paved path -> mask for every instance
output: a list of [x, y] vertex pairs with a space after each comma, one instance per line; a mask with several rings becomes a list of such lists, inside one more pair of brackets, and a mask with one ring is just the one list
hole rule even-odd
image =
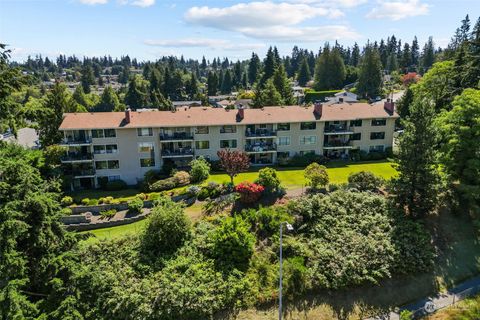
[[468, 296], [471, 296], [480, 292], [480, 276], [468, 280], [451, 289], [444, 293], [439, 293], [433, 296], [428, 297], [411, 304], [399, 308], [399, 312], [392, 312], [386, 315], [378, 316], [367, 319], [368, 320], [380, 320], [387, 319], [396, 320], [400, 318], [399, 313], [404, 310], [408, 310], [414, 312], [415, 316], [419, 317], [427, 314], [424, 308], [427, 302], [432, 301], [436, 310], [449, 306], [458, 301], [462, 300]]

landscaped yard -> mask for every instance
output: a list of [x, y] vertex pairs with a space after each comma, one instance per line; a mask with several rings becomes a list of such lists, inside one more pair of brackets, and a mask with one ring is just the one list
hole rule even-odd
[[[386, 179], [390, 179], [396, 174], [396, 170], [392, 166], [393, 162], [383, 161], [378, 162], [360, 163], [348, 163], [338, 162], [327, 165], [330, 183], [342, 183], [347, 182], [348, 175], [354, 172], [365, 171], [369, 171]], [[300, 188], [305, 185], [304, 172], [303, 168], [277, 168], [279, 178], [281, 181], [283, 186], [289, 189], [295, 189]], [[253, 181], [257, 178], [260, 167], [248, 172], [242, 173], [235, 177], [234, 181], [236, 184], [245, 181]], [[218, 183], [229, 182], [230, 178], [225, 173], [215, 173], [210, 176], [209, 180]]]

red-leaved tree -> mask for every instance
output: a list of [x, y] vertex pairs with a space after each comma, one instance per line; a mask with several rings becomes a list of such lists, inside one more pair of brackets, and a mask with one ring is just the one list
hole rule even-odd
[[220, 165], [226, 172], [229, 176], [233, 185], [233, 180], [236, 175], [247, 170], [250, 165], [250, 160], [248, 154], [242, 151], [226, 149], [222, 149], [217, 152], [217, 154], [220, 160]]

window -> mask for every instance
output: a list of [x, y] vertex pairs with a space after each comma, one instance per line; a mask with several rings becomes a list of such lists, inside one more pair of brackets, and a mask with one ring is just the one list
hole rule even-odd
[[222, 126], [220, 130], [221, 133], [236, 133], [236, 126], [230, 125], [224, 125], [226, 126]]
[[350, 126], [353, 127], [361, 127], [362, 125], [362, 120], [351, 120], [350, 122]]
[[288, 152], [277, 152], [277, 158], [288, 158], [290, 157], [290, 153]]
[[196, 134], [208, 134], [209, 132], [209, 127], [207, 126], [198, 126], [196, 129]]
[[137, 128], [137, 135], [140, 136], [153, 136], [153, 129], [151, 128]]
[[372, 152], [383, 152], [384, 150], [384, 146], [382, 145], [378, 145], [374, 146], [370, 146], [369, 151]]
[[316, 123], [314, 122], [302, 122], [301, 125], [301, 130], [315, 130], [316, 128]]
[[315, 144], [317, 139], [317, 137], [315, 136], [304, 136], [300, 138], [300, 144], [307, 145]]
[[357, 140], [355, 141], [361, 140], [361, 133], [355, 133], [351, 135], [350, 140]]
[[95, 145], [93, 146], [94, 154], [105, 154], [106, 152], [105, 145]]
[[155, 165], [155, 159], [153, 158], [141, 158], [140, 161], [140, 166], [143, 167], [154, 167]]
[[114, 129], [93, 129], [92, 132], [92, 137], [95, 138], [105, 138], [116, 137], [116, 130]]
[[220, 147], [223, 148], [236, 148], [237, 146], [237, 140], [220, 140]]
[[371, 125], [374, 126], [385, 126], [386, 124], [386, 119], [374, 119], [371, 121]]
[[95, 168], [98, 170], [108, 169], [108, 166], [107, 161], [96, 161], [95, 164]]
[[371, 140], [380, 140], [385, 138], [385, 132], [371, 132], [370, 137]]
[[112, 144], [104, 146], [106, 147], [106, 153], [109, 154], [113, 154], [118, 152], [118, 149], [116, 144]]
[[108, 169], [119, 169], [119, 161], [117, 160], [109, 160], [107, 161], [108, 167]]
[[116, 130], [114, 129], [106, 129], [105, 128], [104, 133], [105, 138], [117, 137], [116, 136]]
[[290, 137], [288, 136], [280, 136], [282, 137], [278, 137], [278, 145], [282, 146], [286, 146], [290, 145]]
[[290, 123], [278, 123], [277, 126], [277, 130], [280, 131], [289, 131], [290, 129]]
[[114, 181], [116, 181], [121, 180], [121, 176], [119, 175], [111, 175], [113, 176], [108, 176], [108, 180], [109, 182]]
[[141, 142], [139, 143], [138, 144], [138, 152], [142, 153], [145, 152], [153, 152], [154, 150], [154, 146], [153, 142]]
[[209, 141], [196, 141], [195, 144], [195, 148], [198, 149], [209, 149]]
[[93, 129], [92, 132], [92, 137], [95, 138], [104, 138], [104, 133], [103, 129]]

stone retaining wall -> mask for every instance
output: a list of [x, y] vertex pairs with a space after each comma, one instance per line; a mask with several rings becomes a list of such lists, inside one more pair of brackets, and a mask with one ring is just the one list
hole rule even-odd
[[65, 225], [66, 230], [73, 231], [85, 231], [103, 228], [105, 228], [117, 226], [124, 225], [139, 221], [145, 219], [147, 216], [147, 214], [138, 215], [138, 216], [122, 219], [123, 220], [108, 221], [97, 223], [85, 223]]

